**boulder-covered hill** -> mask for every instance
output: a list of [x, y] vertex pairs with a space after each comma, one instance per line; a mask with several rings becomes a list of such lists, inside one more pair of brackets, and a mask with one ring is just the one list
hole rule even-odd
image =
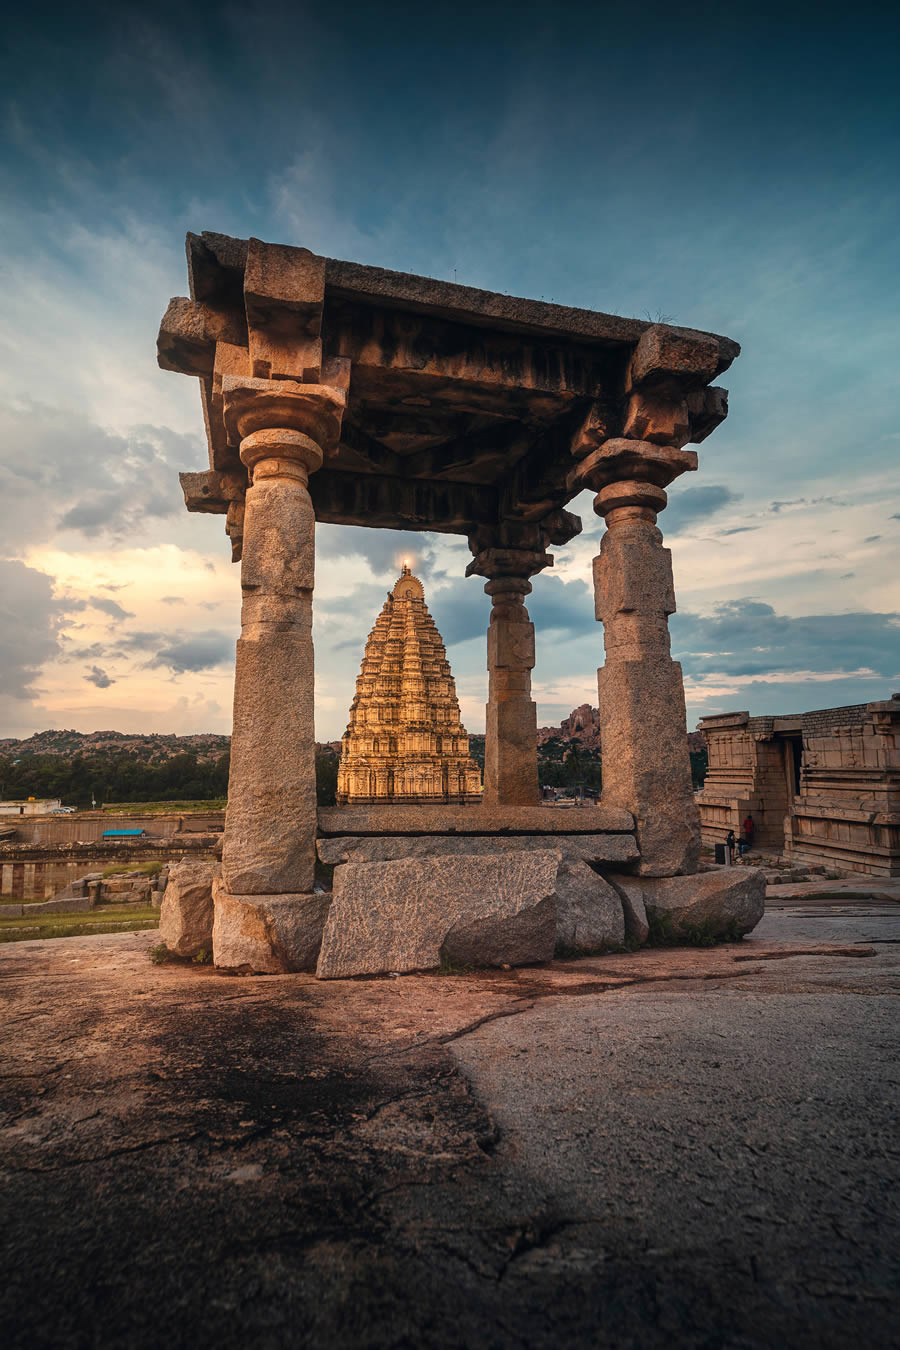
[[82, 733], [72, 730], [47, 730], [23, 739], [8, 738], [0, 740], [0, 755], [15, 758], [52, 755], [68, 759], [111, 753], [129, 754], [146, 762], [161, 762], [186, 753], [196, 755], [198, 760], [214, 759], [229, 751], [231, 736], [212, 733], [194, 733], [180, 736], [159, 734], [130, 734], [110, 730]]
[[[542, 727], [537, 730], [537, 743], [539, 748], [551, 741], [577, 742], [582, 750], [599, 753], [601, 749], [599, 709], [586, 703], [576, 708], [557, 727]], [[705, 741], [701, 732], [696, 731], [686, 733], [690, 753], [700, 753], [705, 751]]]

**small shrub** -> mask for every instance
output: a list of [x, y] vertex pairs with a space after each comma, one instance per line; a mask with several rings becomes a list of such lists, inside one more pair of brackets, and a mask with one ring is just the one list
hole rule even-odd
[[150, 961], [157, 966], [168, 962], [172, 959], [172, 955], [169, 951], [165, 943], [159, 943], [150, 949]]
[[212, 953], [202, 948], [192, 958], [193, 962], [197, 964], [210, 964], [213, 958]]
[[670, 913], [663, 911], [647, 911], [649, 934], [647, 945], [652, 947], [687, 946], [706, 948], [722, 943], [742, 941], [743, 935], [736, 920], [730, 920], [723, 930], [711, 918], [697, 924], [683, 923], [676, 928]]
[[475, 965], [467, 963], [457, 963], [446, 957], [442, 956], [440, 964], [437, 971], [439, 975], [451, 976], [452, 975], [464, 975], [473, 973], [476, 969]]

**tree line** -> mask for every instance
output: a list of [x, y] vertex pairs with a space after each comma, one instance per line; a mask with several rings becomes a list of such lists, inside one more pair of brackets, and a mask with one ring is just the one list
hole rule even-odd
[[104, 802], [135, 802], [207, 800], [226, 797], [230, 757], [227, 752], [213, 758], [201, 759], [194, 753], [185, 752], [152, 764], [125, 751], [66, 757], [59, 755], [30, 755], [15, 761], [10, 757], [0, 756], [0, 798], [7, 800], [24, 800], [28, 798], [59, 798], [64, 805], [88, 809], [93, 796], [99, 806]]

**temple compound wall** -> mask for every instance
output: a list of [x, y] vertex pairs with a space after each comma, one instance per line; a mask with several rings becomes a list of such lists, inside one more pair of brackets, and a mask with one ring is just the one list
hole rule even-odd
[[[727, 392], [713, 382], [738, 355], [739, 345], [720, 335], [501, 295], [315, 255], [306, 249], [206, 233], [187, 237], [190, 297], [171, 300], [157, 339], [160, 366], [198, 378], [209, 449], [209, 469], [180, 476], [188, 510], [223, 514], [234, 560], [241, 565], [242, 629], [237, 645], [231, 766], [221, 874], [216, 883], [214, 957], [219, 966], [267, 970], [315, 968], [321, 976], [421, 968], [444, 956], [509, 964], [551, 956], [555, 943], [587, 949], [643, 932], [643, 891], [657, 904], [710, 903], [696, 921], [719, 920], [712, 881], [681, 886], [699, 867], [700, 824], [691, 784], [681, 669], [671, 658], [667, 617], [676, 609], [670, 555], [657, 524], [670, 483], [699, 464], [694, 450], [727, 415]], [[484, 795], [479, 805], [345, 805], [317, 813], [315, 793], [313, 607], [316, 522], [462, 534], [474, 556], [465, 573], [485, 582], [487, 688]], [[605, 659], [597, 675], [604, 760], [603, 801], [580, 827], [561, 828], [538, 802], [536, 708], [530, 693], [536, 635], [525, 604], [534, 578], [582, 528], [566, 505], [587, 488], [606, 527], [593, 569], [594, 614], [603, 627]], [[745, 925], [757, 922], [762, 903], [756, 890], [736, 902]], [[334, 867], [334, 891], [325, 898], [317, 889], [316, 862]]]
[[793, 859], [830, 863], [840, 868], [877, 876], [900, 876], [900, 694], [889, 700], [778, 717], [750, 717], [746, 711], [705, 718], [698, 725], [708, 744], [709, 767], [704, 787], [696, 796], [705, 843], [722, 841], [731, 828], [739, 837], [744, 818], [751, 813], [755, 826], [755, 847]]

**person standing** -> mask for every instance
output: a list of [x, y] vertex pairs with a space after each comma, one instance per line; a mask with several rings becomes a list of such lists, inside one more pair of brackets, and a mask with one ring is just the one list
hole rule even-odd
[[754, 839], [755, 827], [752, 816], [749, 811], [743, 823], [743, 834], [744, 842], [748, 851], [752, 848]]
[[730, 829], [726, 837], [727, 863], [730, 867], [734, 862], [735, 838], [734, 829]]

